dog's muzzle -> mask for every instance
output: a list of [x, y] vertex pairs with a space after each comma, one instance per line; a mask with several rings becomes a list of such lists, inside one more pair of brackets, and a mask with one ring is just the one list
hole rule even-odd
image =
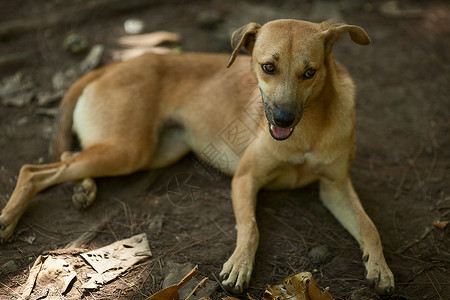
[[290, 137], [292, 133], [295, 126], [295, 114], [285, 110], [280, 109], [276, 109], [272, 115], [273, 125], [268, 117], [269, 123], [269, 130], [272, 137], [277, 140], [284, 140]]

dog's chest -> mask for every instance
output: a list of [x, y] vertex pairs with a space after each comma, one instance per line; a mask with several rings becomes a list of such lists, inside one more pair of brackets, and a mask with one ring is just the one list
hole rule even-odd
[[303, 153], [294, 155], [289, 159], [289, 163], [294, 167], [302, 167], [306, 163], [308, 159], [312, 157], [312, 156], [311, 152], [305, 152]]

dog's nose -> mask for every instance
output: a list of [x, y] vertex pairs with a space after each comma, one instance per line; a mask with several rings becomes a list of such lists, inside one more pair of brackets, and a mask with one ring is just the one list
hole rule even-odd
[[288, 128], [294, 123], [295, 119], [295, 115], [292, 113], [291, 112], [280, 109], [278, 109], [274, 112], [273, 117], [273, 119], [276, 126], [283, 128]]

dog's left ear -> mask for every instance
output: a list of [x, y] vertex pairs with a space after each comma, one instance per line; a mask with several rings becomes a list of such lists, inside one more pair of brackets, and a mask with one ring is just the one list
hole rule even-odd
[[243, 47], [250, 53], [252, 52], [258, 30], [262, 27], [260, 24], [253, 22], [248, 24], [237, 29], [233, 34], [231, 40], [231, 44], [233, 51], [231, 56], [227, 64], [227, 67], [230, 67], [234, 61], [240, 49]]
[[348, 25], [344, 23], [340, 20], [333, 19], [321, 23], [320, 25], [323, 31], [322, 35], [324, 39], [325, 51], [328, 54], [331, 50], [334, 43], [340, 39], [342, 35], [348, 32], [352, 40], [356, 43], [362, 45], [368, 45], [371, 41], [369, 37], [365, 31], [361, 27], [353, 25]]

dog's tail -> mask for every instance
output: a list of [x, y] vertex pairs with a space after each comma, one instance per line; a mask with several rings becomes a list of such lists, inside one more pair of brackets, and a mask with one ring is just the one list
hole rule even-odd
[[59, 106], [58, 113], [52, 138], [50, 145], [49, 152], [50, 158], [54, 161], [59, 161], [62, 153], [71, 150], [73, 136], [72, 135], [73, 113], [78, 99], [87, 85], [98, 78], [102, 76], [107, 66], [104, 67], [91, 72], [85, 75], [72, 85], [62, 99]]

